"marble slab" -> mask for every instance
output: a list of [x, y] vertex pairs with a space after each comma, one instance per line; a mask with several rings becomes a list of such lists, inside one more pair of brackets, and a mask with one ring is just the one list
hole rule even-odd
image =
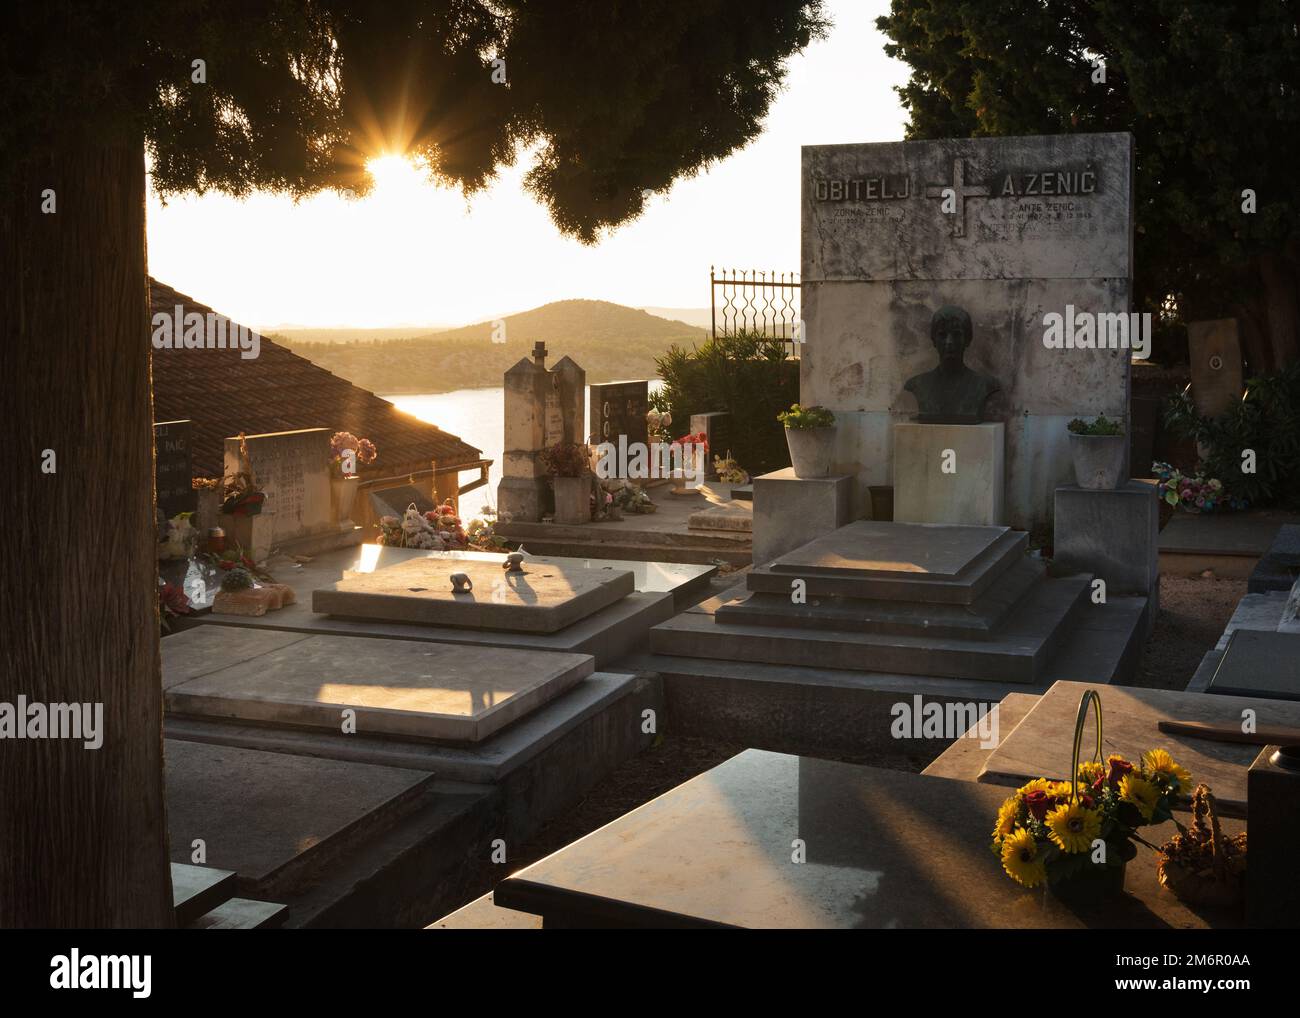
[[[1245, 812], [1247, 770], [1261, 747], [1160, 732], [1156, 724], [1161, 720], [1192, 721], [1241, 726], [1245, 709], [1254, 710], [1257, 726], [1300, 727], [1300, 703], [1270, 699], [1220, 696], [1202, 693], [1110, 686], [1099, 690], [1103, 711], [1103, 756], [1118, 753], [1132, 760], [1148, 749], [1165, 748], [1192, 774], [1194, 781], [1208, 783], [1226, 815], [1243, 816]], [[1037, 777], [1064, 779], [1070, 770], [1073, 731], [1081, 697], [1089, 685], [1076, 682], [1055, 682], [1009, 736], [990, 754], [979, 781], [1015, 786]], [[1091, 719], [1085, 727], [1085, 743], [1095, 738]]]
[[[1157, 885], [1154, 861], [1144, 854], [1127, 867], [1126, 893], [1109, 902], [1069, 907], [1039, 890], [1026, 890], [1007, 878], [989, 847], [989, 830], [1006, 790], [973, 783], [749, 749], [501, 882], [493, 894], [497, 906], [543, 915], [547, 927], [592, 926], [792, 928], [1193, 928], [1232, 920], [1208, 911], [1193, 913]], [[1175, 833], [1172, 822], [1146, 832], [1158, 843]]]
[[[208, 866], [237, 872], [242, 887], [248, 883], [264, 886], [315, 859], [328, 855], [404, 807], [435, 779], [429, 772], [246, 749], [166, 738], [165, 745], [167, 825], [173, 859], [190, 859], [195, 839], [203, 840]], [[215, 907], [216, 901], [200, 910], [199, 915]]]
[[1207, 692], [1240, 696], [1262, 697], [1296, 701], [1300, 699], [1300, 633], [1254, 631], [1243, 628], [1232, 632], [1222, 658], [1210, 682]]
[[[312, 610], [316, 613], [387, 621], [551, 634], [610, 605], [635, 591], [634, 576], [630, 570], [526, 564], [522, 573], [506, 572], [499, 564], [424, 558], [407, 561], [367, 574], [354, 575], [313, 591]], [[455, 592], [450, 581], [452, 573], [464, 572], [472, 581], [472, 591]]]
[[[355, 711], [355, 733], [441, 741], [478, 742], [576, 685], [595, 670], [591, 656], [408, 641], [279, 633], [289, 640], [251, 657], [246, 645], [267, 635], [232, 627], [202, 627], [176, 635], [164, 664], [165, 708], [172, 714], [342, 731], [343, 710]], [[172, 673], [186, 678], [172, 682]]]

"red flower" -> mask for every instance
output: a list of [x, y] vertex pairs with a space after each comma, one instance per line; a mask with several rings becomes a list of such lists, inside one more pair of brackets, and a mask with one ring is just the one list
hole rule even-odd
[[1044, 819], [1049, 808], [1055, 803], [1055, 799], [1039, 789], [1025, 794], [1023, 801], [1031, 814], [1040, 821]]
[[442, 505], [439, 510], [442, 515], [454, 515], [454, 509], [449, 505]]
[[1109, 771], [1106, 777], [1107, 782], [1113, 787], [1118, 787], [1119, 783], [1123, 776], [1133, 770], [1133, 765], [1119, 756], [1112, 756], [1107, 760], [1110, 766]]

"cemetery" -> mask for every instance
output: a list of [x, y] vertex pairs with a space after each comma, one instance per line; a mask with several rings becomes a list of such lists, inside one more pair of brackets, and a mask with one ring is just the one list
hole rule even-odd
[[[1291, 153], [1300, 125], [1294, 4], [1155, 3], [1140, 15], [1092, 2], [975, 5], [946, 0], [581, 4], [415, 3], [197, 6], [164, 32], [155, 13], [92, 3], [64, 11], [70, 31], [15, 19], [0, 124], [15, 157], [0, 164], [0, 311], [10, 328], [0, 356], [16, 455], [6, 506], [21, 525], [0, 548], [7, 669], [0, 704], [0, 928], [64, 930], [279, 929], [276, 984], [306, 930], [809, 929], [1075, 931], [1065, 951], [1007, 936], [943, 951], [943, 980], [985, 997], [990, 972], [1061, 971], [1072, 1000], [1117, 972], [1208, 943], [1278, 945], [1300, 910], [1300, 243]], [[188, 994], [211, 971], [252, 1000], [254, 967], [209, 945], [177, 965], [143, 946], [27, 943], [50, 987], [150, 994], [149, 962]], [[322, 986], [427, 971], [372, 943]]]
[[[376, 451], [320, 426], [224, 439], [225, 507], [261, 495], [252, 516], [196, 513], [202, 528], [222, 521], [240, 555], [204, 572], [205, 587], [162, 644], [169, 826], [174, 866], [223, 888], [193, 925], [429, 926], [437, 928], [946, 926], [1014, 927], [1275, 925], [1295, 898], [1250, 895], [1251, 874], [1279, 865], [1300, 798], [1288, 744], [1300, 735], [1295, 526], [1280, 525], [1223, 637], [1181, 689], [1142, 689], [1134, 680], [1160, 610], [1161, 492], [1129, 458], [1130, 350], [1112, 343], [1052, 343], [1051, 308], [1126, 315], [1132, 277], [1132, 137], [1085, 135], [805, 147], [803, 154], [803, 328], [799, 405], [783, 415], [793, 466], [724, 480], [708, 454], [729, 441], [726, 413], [700, 413], [677, 441], [638, 380], [590, 386], [590, 419], [584, 420], [585, 371], [566, 355], [549, 365], [544, 344], [504, 373], [505, 452], [495, 521], [463, 523], [455, 484], [391, 475], [341, 504], [335, 463]], [[1239, 848], [1212, 908], [1196, 904], [1171, 854], [1159, 865], [1120, 839], [1109, 863], [1045, 851], [1034, 794], [1064, 815], [1101, 795], [1122, 831], [1149, 822], [1148, 844], [1175, 846], [1192, 801], [1191, 775], [1211, 790], [1214, 824]], [[747, 748], [581, 840], [515, 872], [510, 854], [664, 736], [718, 739]], [[169, 513], [196, 505], [186, 489], [188, 420], [157, 425], [159, 503]], [[988, 831], [1007, 815], [1008, 834], [1025, 856], [989, 856]], [[1070, 207], [1045, 207], [1028, 188], [971, 181], [1045, 181]], [[674, 450], [664, 474], [629, 466], [658, 448]], [[960, 894], [939, 889], [956, 869], [972, 874]], [[918, 775], [901, 749], [931, 744]], [[1256, 836], [1244, 874], [1246, 824]], [[498, 873], [483, 894], [485, 861]], [[907, 846], [927, 842], [924, 863]]]

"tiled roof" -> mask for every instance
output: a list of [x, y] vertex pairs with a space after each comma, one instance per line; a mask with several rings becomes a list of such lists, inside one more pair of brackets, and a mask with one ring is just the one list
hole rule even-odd
[[[224, 439], [241, 433], [258, 434], [317, 427], [349, 432], [374, 442], [380, 454], [375, 462], [359, 469], [362, 479], [395, 476], [428, 469], [434, 459], [440, 468], [478, 462], [482, 453], [457, 437], [396, 409], [392, 404], [262, 337], [258, 357], [243, 359], [237, 349], [153, 349], [153, 392], [155, 421], [191, 419], [193, 469], [196, 476], [222, 477]], [[176, 305], [204, 315], [214, 310], [150, 277], [151, 313], [171, 313]]]

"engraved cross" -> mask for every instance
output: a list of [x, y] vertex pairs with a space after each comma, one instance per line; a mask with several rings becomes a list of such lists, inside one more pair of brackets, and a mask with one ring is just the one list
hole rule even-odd
[[944, 199], [950, 196], [946, 192], [950, 191], [954, 201], [952, 236], [957, 237], [965, 236], [965, 198], [987, 197], [991, 194], [989, 188], [984, 186], [966, 186], [964, 179], [964, 163], [962, 159], [955, 159], [953, 163], [953, 182], [949, 185], [926, 186], [926, 197]]

